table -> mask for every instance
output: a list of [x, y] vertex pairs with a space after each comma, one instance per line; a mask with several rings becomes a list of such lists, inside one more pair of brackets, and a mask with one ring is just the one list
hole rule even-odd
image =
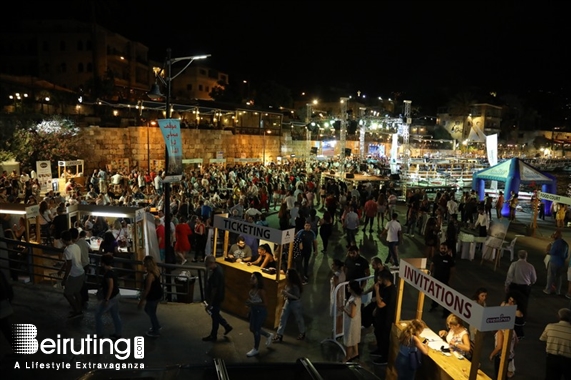
[[457, 251], [460, 255], [461, 259], [467, 259], [471, 261], [474, 259], [477, 244], [482, 244], [486, 241], [487, 237], [483, 237], [475, 236], [471, 234], [460, 232], [458, 238], [457, 247]]
[[[416, 378], [432, 380], [449, 380], [468, 379], [470, 372], [471, 362], [466, 359], [459, 359], [452, 354], [444, 354], [440, 349], [442, 346], [447, 347], [448, 345], [438, 334], [429, 328], [425, 328], [420, 336], [428, 339], [429, 352], [427, 356], [423, 356], [423, 361], [417, 372]], [[397, 324], [393, 324], [391, 332], [391, 342], [398, 342], [398, 337], [403, 329], [407, 325], [408, 321], [402, 321]], [[389, 353], [389, 362], [394, 362], [398, 353], [399, 345], [391, 343], [391, 350]], [[392, 365], [387, 368], [386, 379], [393, 380], [397, 378], [397, 374], [395, 369]], [[492, 379], [479, 369], [476, 378], [480, 380]]]
[[216, 259], [219, 266], [221, 264], [225, 277], [225, 297], [221, 307], [223, 311], [231, 313], [239, 317], [245, 318], [248, 310], [245, 303], [248, 298], [248, 293], [250, 289], [250, 277], [253, 272], [261, 272], [264, 280], [264, 288], [266, 291], [268, 306], [267, 305], [268, 315], [264, 326], [268, 328], [273, 329], [278, 328], [281, 312], [284, 302], [281, 292], [285, 285], [285, 276], [281, 273], [280, 282], [276, 281], [276, 274], [272, 275], [262, 272], [260, 266], [248, 266], [244, 263], [236, 262], [234, 263], [226, 261], [221, 257]]

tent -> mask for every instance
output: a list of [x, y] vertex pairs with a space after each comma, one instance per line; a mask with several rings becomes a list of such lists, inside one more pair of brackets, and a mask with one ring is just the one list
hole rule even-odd
[[[527, 184], [534, 183], [538, 185], [542, 185], [542, 192], [551, 193], [556, 193], [556, 181], [555, 177], [542, 172], [518, 158], [512, 158], [486, 169], [476, 172], [473, 177], [472, 188], [478, 192], [478, 196], [480, 200], [484, 199], [485, 191], [485, 180], [489, 180], [505, 182], [505, 189], [504, 193], [507, 200], [512, 190], [516, 195], [519, 191], [520, 184]], [[546, 201], [544, 207], [545, 215], [550, 215], [551, 205], [551, 201]], [[509, 216], [509, 206], [506, 201], [501, 212], [503, 216]]]

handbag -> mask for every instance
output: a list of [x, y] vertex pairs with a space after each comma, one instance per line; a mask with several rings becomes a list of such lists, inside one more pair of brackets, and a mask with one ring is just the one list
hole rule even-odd
[[416, 348], [414, 349], [410, 349], [408, 357], [409, 359], [409, 368], [412, 370], [417, 370], [420, 366], [422, 362], [421, 361], [421, 353]]

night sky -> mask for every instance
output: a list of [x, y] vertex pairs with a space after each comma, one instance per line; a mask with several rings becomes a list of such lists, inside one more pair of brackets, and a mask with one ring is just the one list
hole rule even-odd
[[[456, 2], [370, 1], [334, 2], [285, 1], [199, 2], [163, 1], [159, 2], [102, 0], [95, 2], [95, 18], [99, 24], [150, 47], [150, 58], [162, 60], [168, 47], [172, 48], [173, 57], [209, 53], [208, 65], [228, 73], [232, 78], [249, 80], [253, 83], [271, 79], [292, 89], [293, 96], [304, 90], [310, 93], [320, 87], [335, 86], [377, 97], [399, 92], [412, 99], [428, 99], [438, 93], [450, 93], [474, 86], [492, 91], [556, 90], [569, 85], [568, 65], [570, 28], [565, 2], [499, 2], [471, 1]], [[21, 1], [11, 3], [11, 7], [23, 7], [24, 11], [14, 10], [19, 17], [64, 17], [72, 15], [75, 19], [90, 20], [89, 1], [73, 2], [54, 1], [34, 3]]]

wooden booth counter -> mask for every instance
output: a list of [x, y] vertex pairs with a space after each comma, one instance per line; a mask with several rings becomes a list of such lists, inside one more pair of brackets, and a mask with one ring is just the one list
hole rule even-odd
[[[421, 333], [421, 337], [429, 339], [429, 351], [428, 355], [423, 355], [422, 360], [422, 364], [417, 371], [416, 378], [420, 378], [428, 380], [456, 380], [469, 378], [471, 362], [464, 358], [460, 360], [452, 354], [444, 354], [440, 349], [441, 345], [447, 347], [448, 345], [437, 333], [428, 328]], [[409, 321], [402, 321], [393, 325], [391, 331], [391, 342], [397, 342], [401, 332]], [[398, 344], [391, 344], [389, 355], [389, 362], [394, 363], [399, 349]], [[491, 380], [490, 377], [478, 369], [476, 379], [479, 380]], [[391, 370], [392, 374], [387, 373], [387, 378], [398, 378], [394, 366]]]
[[440, 351], [442, 346], [448, 349], [448, 344], [428, 327], [424, 329], [420, 336], [428, 339], [429, 353], [423, 357], [423, 361], [417, 372], [417, 378], [440, 380], [456, 380], [460, 379], [481, 380], [492, 379], [479, 369], [480, 357], [482, 353], [483, 332], [490, 331], [503, 330], [505, 337], [500, 362], [500, 370], [496, 379], [501, 380], [506, 379], [508, 344], [511, 340], [510, 335], [514, 325], [516, 306], [483, 307], [470, 298], [466, 297], [447, 285], [440, 282], [429, 275], [425, 268], [425, 262], [415, 262], [415, 259], [401, 259], [400, 264], [397, 297], [397, 305], [395, 313], [395, 322], [392, 326], [388, 363], [385, 379], [390, 380], [397, 379], [398, 374], [394, 365], [400, 346], [398, 338], [401, 332], [407, 325], [408, 321], [401, 320], [403, 296], [405, 282], [418, 290], [418, 296], [416, 308], [416, 319], [422, 320], [425, 295], [463, 320], [465, 324], [475, 328], [476, 332], [473, 338], [474, 344], [471, 361], [464, 358], [460, 359], [453, 354], [449, 356]]
[[273, 329], [278, 328], [281, 311], [284, 302], [281, 292], [285, 285], [285, 276], [281, 274], [279, 282], [276, 279], [276, 274], [268, 274], [263, 272], [259, 266], [249, 266], [244, 263], [232, 263], [224, 260], [223, 257], [217, 258], [217, 263], [222, 266], [225, 278], [225, 297], [221, 306], [222, 310], [243, 318], [245, 318], [249, 310], [246, 306], [246, 302], [248, 298], [248, 293], [250, 289], [250, 278], [253, 272], [261, 272], [264, 280], [264, 289], [266, 290], [268, 306], [268, 316], [265, 322], [265, 327]]

